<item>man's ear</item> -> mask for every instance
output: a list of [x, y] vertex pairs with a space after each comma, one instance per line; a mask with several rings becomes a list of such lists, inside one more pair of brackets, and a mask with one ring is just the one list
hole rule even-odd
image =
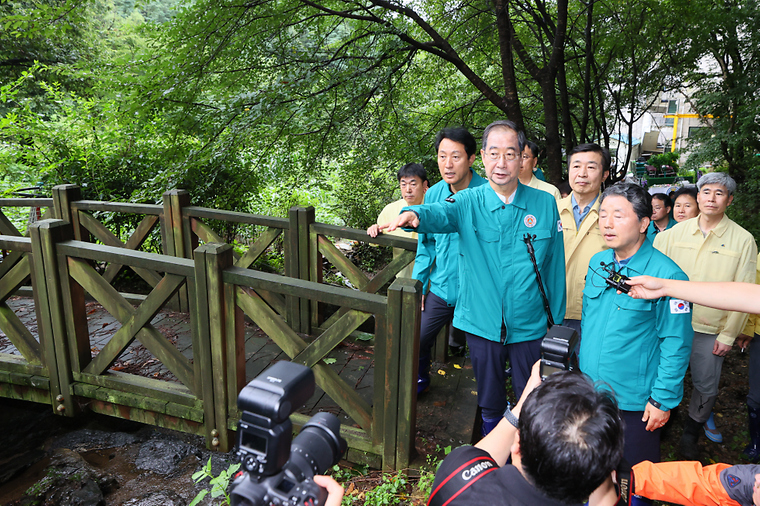
[[651, 218], [647, 217], [643, 217], [640, 222], [641, 224], [640, 229], [640, 233], [645, 233], [647, 230], [651, 222]]
[[512, 446], [511, 447], [510, 452], [514, 460], [514, 456], [521, 456], [520, 447], [520, 436], [519, 429], [515, 434]]
[[607, 170], [603, 172], [603, 176], [602, 181], [603, 182], [607, 180], [610, 174], [610, 172], [611, 171]]

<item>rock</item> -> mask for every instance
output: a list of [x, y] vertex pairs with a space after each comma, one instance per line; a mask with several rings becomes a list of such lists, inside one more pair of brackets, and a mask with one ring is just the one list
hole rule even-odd
[[123, 506], [185, 506], [186, 502], [176, 493], [170, 490], [161, 490], [147, 493], [140, 497], [128, 500], [121, 505]]
[[90, 429], [81, 429], [64, 435], [54, 440], [52, 444], [52, 449], [65, 448], [80, 452], [96, 449], [121, 447], [148, 439], [150, 435], [150, 431], [140, 431], [136, 434], [120, 432], [112, 432]]
[[27, 497], [32, 499], [33, 503], [41, 503], [47, 505], [86, 506], [101, 506], [105, 504], [104, 495], [118, 487], [118, 483], [113, 476], [98, 471], [87, 463], [78, 453], [67, 449], [57, 449], [53, 455], [46, 476], [27, 491]]
[[174, 438], [164, 437], [160, 439], [152, 439], [142, 444], [139, 451], [135, 464], [138, 469], [149, 471], [159, 474], [169, 475], [176, 471], [180, 462], [186, 457], [192, 454], [198, 455], [200, 453], [194, 447]]

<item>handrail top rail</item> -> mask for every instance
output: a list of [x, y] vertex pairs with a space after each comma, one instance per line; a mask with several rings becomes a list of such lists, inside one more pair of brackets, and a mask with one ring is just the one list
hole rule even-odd
[[380, 295], [339, 287], [258, 271], [233, 266], [224, 270], [223, 275], [224, 282], [244, 287], [248, 286], [286, 295], [294, 295], [316, 301], [350, 308], [371, 313], [385, 313], [387, 306], [387, 297]]
[[196, 206], [187, 206], [182, 208], [185, 215], [196, 218], [202, 218], [248, 224], [265, 226], [287, 230], [289, 227], [289, 220], [285, 218], [280, 218], [241, 212], [215, 209]]
[[394, 236], [387, 234], [380, 234], [374, 238], [370, 237], [365, 230], [325, 224], [316, 222], [310, 225], [311, 231], [318, 234], [381, 245], [382, 246], [391, 246], [412, 251], [416, 251], [417, 247], [417, 240], [409, 238]]
[[54, 202], [52, 198], [25, 198], [17, 197], [15, 198], [0, 198], [0, 207], [47, 207], [49, 208], [54, 206]]
[[133, 203], [87, 200], [71, 201], [71, 209], [82, 211], [96, 211], [117, 212], [137, 214], [155, 215], [159, 215], [163, 213], [163, 206], [155, 204]]
[[10, 235], [0, 235], [0, 248], [14, 251], [32, 252], [31, 237], [26, 237]]
[[90, 260], [112, 262], [118, 264], [146, 268], [161, 272], [179, 275], [191, 279], [195, 279], [194, 260], [124, 248], [90, 243], [74, 240], [69, 240], [58, 243], [57, 248], [59, 252], [71, 257], [80, 258]]

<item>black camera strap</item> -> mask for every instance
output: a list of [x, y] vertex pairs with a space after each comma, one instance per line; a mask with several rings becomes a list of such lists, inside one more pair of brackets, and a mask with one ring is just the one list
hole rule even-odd
[[528, 251], [536, 276], [540, 293], [542, 297], [545, 310], [547, 315], [548, 327], [553, 327], [555, 324], [548, 299], [544, 289], [540, 273], [535, 257], [535, 253], [532, 241], [535, 240], [536, 235], [524, 234], [523, 240], [527, 247]]
[[484, 476], [498, 469], [498, 464], [489, 456], [483, 455], [472, 459], [458, 467], [445, 478], [432, 493], [427, 503], [427, 506], [446, 506], [468, 488]]

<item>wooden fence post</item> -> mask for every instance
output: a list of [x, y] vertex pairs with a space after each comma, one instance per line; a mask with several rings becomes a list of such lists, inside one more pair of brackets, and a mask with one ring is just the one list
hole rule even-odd
[[73, 239], [88, 242], [90, 241], [89, 231], [80, 224], [78, 214], [72, 207], [72, 203], [82, 199], [80, 187], [72, 184], [56, 185], [52, 190], [54, 207], [53, 208], [53, 217], [72, 224], [73, 230]]
[[[163, 216], [161, 220], [161, 230], [164, 254], [181, 258], [192, 258], [192, 252], [198, 240], [193, 241], [189, 223], [186, 228], [183, 216], [183, 208], [191, 204], [189, 193], [185, 190], [173, 190], [163, 193]], [[178, 290], [176, 301], [171, 304], [176, 310], [183, 312], [189, 311], [188, 290], [186, 286]]]
[[389, 288], [387, 294], [387, 308], [385, 318], [384, 338], [382, 343], [376, 339], [375, 356], [375, 363], [382, 362], [381, 366], [384, 373], [382, 377], [375, 376], [374, 381], [383, 383], [383, 396], [382, 421], [378, 428], [382, 432], [377, 434], [383, 446], [383, 469], [396, 470], [397, 421], [399, 404], [398, 403], [400, 375], [399, 366], [399, 358], [402, 335], [403, 285], [396, 280]]
[[73, 401], [71, 385], [73, 381], [66, 329], [60, 279], [61, 275], [56, 250], [56, 243], [71, 239], [72, 227], [70, 223], [60, 220], [45, 220], [33, 223], [29, 227], [32, 244], [34, 278], [36, 282], [34, 293], [38, 319], [38, 329], [45, 356], [50, 382], [51, 403], [56, 414], [72, 416], [76, 413], [76, 405]]
[[[299, 278], [306, 281], [310, 281], [310, 227], [315, 221], [315, 210], [313, 206], [303, 208], [298, 208], [298, 266]], [[299, 300], [300, 314], [299, 318], [300, 326], [300, 332], [306, 334], [310, 334], [311, 313], [311, 300], [304, 298]]]
[[419, 334], [421, 314], [420, 310], [422, 286], [420, 281], [409, 278], [397, 278], [390, 288], [402, 289], [400, 328], [398, 380], [398, 403], [396, 427], [397, 431], [396, 444], [395, 469], [402, 469], [408, 467], [412, 457], [416, 432], [417, 385], [419, 361]]
[[200, 361], [201, 376], [198, 380], [202, 390], [204, 410], [204, 423], [208, 448], [228, 451], [231, 445], [231, 439], [227, 426], [227, 366], [226, 325], [234, 325], [234, 322], [225, 322], [225, 289], [221, 272], [234, 264], [231, 244], [209, 243], [200, 246], [194, 251], [197, 307], [197, 317], [200, 346], [194, 349], [196, 360]]
[[[300, 278], [299, 273], [299, 246], [298, 242], [299, 238], [298, 228], [299, 224], [299, 207], [291, 207], [288, 212], [289, 224], [287, 234], [284, 239], [285, 271], [285, 276], [293, 278]], [[289, 294], [286, 298], [286, 314], [287, 320], [290, 326], [294, 331], [299, 332], [301, 327], [300, 320], [300, 303], [298, 298]]]

